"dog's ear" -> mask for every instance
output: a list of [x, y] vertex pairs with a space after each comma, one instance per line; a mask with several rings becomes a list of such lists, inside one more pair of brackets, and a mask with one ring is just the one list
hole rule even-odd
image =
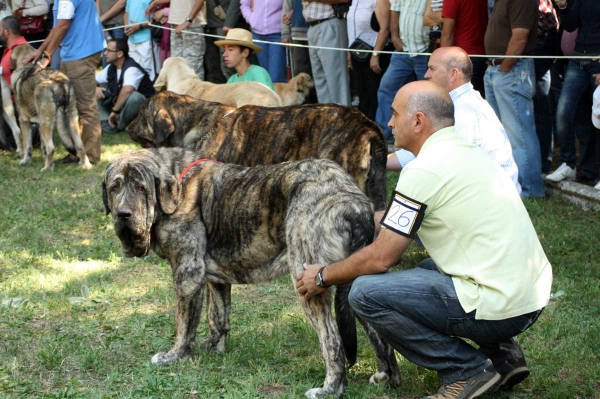
[[157, 179], [156, 183], [157, 187], [159, 204], [164, 213], [171, 214], [177, 210], [181, 201], [181, 185], [174, 175], [165, 173], [161, 171], [160, 175]]
[[173, 120], [170, 114], [167, 110], [163, 109], [159, 109], [155, 114], [153, 123], [153, 127], [154, 143], [158, 146], [166, 141], [175, 131], [175, 125]]
[[154, 89], [158, 92], [162, 91], [167, 89], [167, 80], [166, 73], [159, 73], [159, 74], [154, 84]]
[[107, 215], [111, 213], [110, 205], [109, 204], [107, 190], [105, 181], [103, 179], [102, 186], [102, 196], [106, 214]]

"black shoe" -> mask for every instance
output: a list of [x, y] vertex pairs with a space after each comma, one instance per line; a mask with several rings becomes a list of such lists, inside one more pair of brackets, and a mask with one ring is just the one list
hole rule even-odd
[[79, 158], [78, 157], [71, 154], [67, 154], [61, 161], [62, 163], [67, 164], [73, 163], [77, 163], [79, 162]]
[[102, 132], [108, 134], [112, 134], [119, 133], [119, 129], [118, 131], [117, 127], [111, 127], [108, 121], [103, 121], [101, 124], [101, 128]]
[[530, 373], [524, 358], [513, 358], [515, 359], [510, 359], [494, 366], [501, 376], [500, 382], [497, 387], [502, 390], [511, 390], [516, 385], [520, 383], [528, 377]]

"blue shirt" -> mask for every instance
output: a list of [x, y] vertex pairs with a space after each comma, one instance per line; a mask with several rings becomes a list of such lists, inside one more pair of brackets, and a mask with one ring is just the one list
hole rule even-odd
[[[100, 52], [105, 48], [106, 44], [100, 20], [94, 0], [70, 0], [74, 7], [74, 13], [71, 19], [71, 24], [62, 41], [60, 54], [62, 61], [66, 62], [79, 60]], [[56, 26], [57, 20], [58, 0], [54, 2], [53, 13], [54, 26]]]
[[[127, 0], [125, 10], [128, 14], [128, 24], [141, 23], [146, 21], [149, 19], [145, 15], [145, 11], [147, 7], [150, 3], [150, 0]], [[151, 33], [149, 28], [145, 28], [140, 30], [139, 30], [129, 37], [128, 42], [136, 44], [151, 40]]]

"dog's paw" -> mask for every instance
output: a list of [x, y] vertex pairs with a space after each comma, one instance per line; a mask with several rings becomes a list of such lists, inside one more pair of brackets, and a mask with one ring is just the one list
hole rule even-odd
[[305, 396], [310, 399], [314, 399], [323, 398], [329, 396], [340, 398], [343, 396], [343, 387], [340, 387], [337, 391], [328, 389], [320, 388], [314, 388], [307, 391], [306, 390]]
[[390, 378], [390, 377], [386, 372], [382, 371], [378, 371], [369, 378], [369, 383], [376, 385], [384, 384], [386, 383], [392, 387], [398, 387], [400, 384], [400, 375], [396, 373]]
[[54, 171], [54, 163], [52, 164], [48, 167], [44, 166], [40, 171], [40, 172], [53, 171]]
[[225, 340], [223, 339], [216, 342], [212, 339], [208, 338], [201, 342], [200, 346], [202, 350], [212, 352], [218, 354], [222, 354], [226, 351], [225, 344]]
[[152, 357], [151, 362], [152, 364], [159, 365], [165, 365], [173, 362], [181, 358], [181, 357], [171, 352], [159, 352]]
[[86, 162], [80, 162], [79, 164], [82, 169], [88, 170], [92, 168], [92, 164], [88, 161], [86, 159]]
[[29, 158], [25, 158], [27, 159], [22, 159], [19, 163], [20, 166], [25, 165], [31, 162], [31, 159]]

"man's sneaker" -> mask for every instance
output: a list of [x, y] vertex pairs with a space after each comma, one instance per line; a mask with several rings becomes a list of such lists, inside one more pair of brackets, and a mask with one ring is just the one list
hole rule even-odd
[[422, 399], [466, 399], [475, 398], [484, 393], [494, 386], [502, 378], [491, 363], [480, 373], [464, 381], [456, 381], [452, 383], [441, 386], [437, 393], [432, 396], [427, 396]]
[[101, 124], [101, 129], [103, 133], [112, 134], [118, 133], [120, 131], [116, 128], [118, 127], [113, 127], [107, 122], [109, 121], [102, 121]]
[[511, 390], [516, 385], [520, 383], [529, 376], [530, 372], [524, 358], [513, 358], [496, 365], [495, 367], [497, 371], [502, 377], [498, 386], [500, 390]]
[[562, 163], [554, 172], [546, 177], [547, 180], [554, 182], [558, 182], [562, 181], [566, 179], [571, 180], [575, 179], [576, 175], [576, 172], [574, 168], [569, 167], [566, 163]]

